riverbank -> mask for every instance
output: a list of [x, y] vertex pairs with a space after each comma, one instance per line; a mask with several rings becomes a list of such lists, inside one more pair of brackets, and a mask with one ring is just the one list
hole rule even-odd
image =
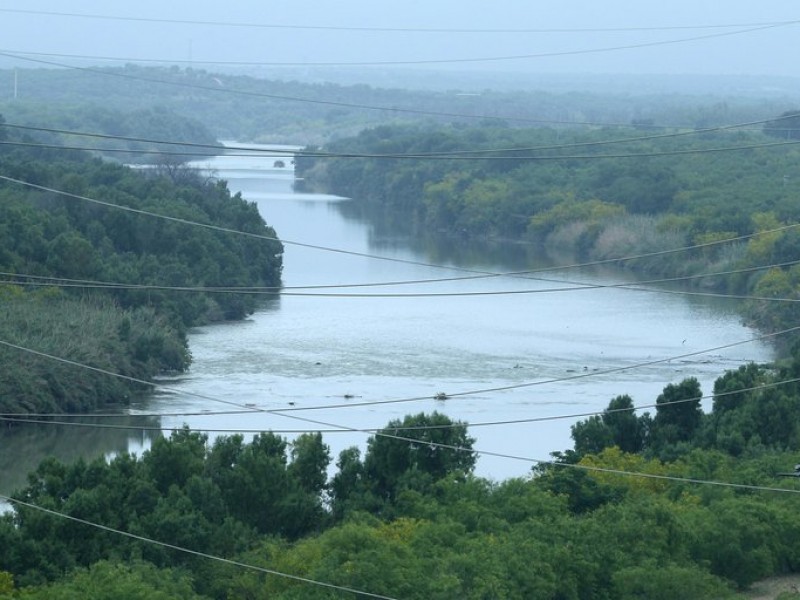
[[[609, 262], [647, 279], [681, 280], [691, 291], [750, 299], [741, 308], [742, 319], [767, 334], [794, 327], [793, 301], [800, 298], [800, 270], [795, 267], [800, 238], [796, 225], [800, 220], [795, 188], [776, 179], [773, 174], [793, 167], [793, 151], [774, 147], [773, 138], [763, 132], [717, 132], [697, 136], [693, 131], [674, 131], [674, 135], [648, 136], [621, 128], [613, 132], [620, 147], [612, 160], [601, 152], [611, 133], [606, 131], [555, 132], [545, 128], [523, 130], [498, 127], [462, 128], [448, 127], [430, 128], [397, 126], [365, 131], [355, 137], [330, 143], [325, 152], [344, 158], [298, 158], [298, 171], [313, 187], [354, 198], [372, 207], [371, 214], [401, 213], [410, 227], [435, 235], [467, 239], [494, 238], [513, 239], [572, 256], [577, 263]], [[785, 352], [799, 337], [788, 335], [776, 345]], [[745, 144], [749, 151], [718, 153], [719, 146], [735, 147]], [[558, 149], [580, 147], [580, 155], [561, 156]], [[405, 159], [385, 157], [387, 151]]]

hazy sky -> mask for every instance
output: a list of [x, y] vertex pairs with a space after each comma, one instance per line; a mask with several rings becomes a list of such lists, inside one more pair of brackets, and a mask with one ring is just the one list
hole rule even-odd
[[[562, 0], [546, 2], [531, 0], [406, 0], [402, 2], [367, 0], [318, 0], [312, 3], [263, 0], [231, 0], [223, 3], [198, 0], [136, 0], [122, 3], [105, 0], [3, 0], [0, 4], [0, 51], [7, 53], [47, 53], [174, 61], [240, 61], [270, 63], [351, 63], [416, 62], [434, 68], [485, 69], [547, 73], [751, 74], [800, 76], [800, 23], [752, 30], [762, 24], [800, 20], [800, 4], [794, 0], [672, 0], [661, 2], [642, 0]], [[152, 20], [133, 21], [8, 12], [13, 11], [43, 11]], [[459, 32], [455, 29], [508, 30], [544, 30], [524, 33]], [[73, 58], [38, 56], [43, 60], [75, 65]], [[160, 19], [206, 21], [219, 24], [155, 22]], [[409, 31], [361, 31], [347, 28], [395, 28]], [[483, 61], [472, 60], [524, 55], [536, 57]], [[260, 27], [226, 26], [221, 23], [253, 24]], [[621, 28], [627, 31], [596, 31], [605, 28]]]

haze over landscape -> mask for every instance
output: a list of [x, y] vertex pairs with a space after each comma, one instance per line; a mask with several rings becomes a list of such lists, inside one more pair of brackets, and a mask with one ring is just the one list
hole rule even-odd
[[800, 326], [800, 10], [788, 1], [554, 2], [452, 0], [277, 2], [5, 0], [0, 12], [0, 426], [0, 600], [90, 598], [281, 599], [301, 598], [627, 600], [800, 600]]
[[82, 0], [68, 3], [37, 0], [5, 3], [1, 11], [3, 27], [2, 53], [67, 63], [80, 56], [115, 59], [104, 64], [145, 60], [168, 64], [218, 66], [228, 63], [276, 68], [372, 66], [377, 70], [411, 67], [453, 71], [516, 72], [531, 76], [538, 74], [627, 74], [800, 76], [800, 65], [793, 59], [799, 41], [797, 14], [790, 2], [733, 0], [724, 3], [677, 0], [666, 4], [618, 0], [600, 3], [585, 0], [545, 3], [505, 0], [493, 3], [449, 0], [378, 3], [360, 0], [308, 3], [242, 1], [227, 4], [222, 12], [217, 4], [181, 0], [167, 3], [145, 0], [130, 5]]

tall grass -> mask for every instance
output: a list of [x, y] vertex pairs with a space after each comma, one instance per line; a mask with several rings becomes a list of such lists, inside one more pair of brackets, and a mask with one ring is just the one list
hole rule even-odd
[[[563, 252], [570, 252], [582, 259], [593, 260], [616, 260], [620, 266], [648, 276], [682, 277], [730, 270], [741, 264], [745, 249], [743, 244], [723, 244], [692, 250], [680, 250], [693, 246], [698, 242], [689, 230], [673, 225], [667, 218], [641, 215], [625, 215], [591, 223], [581, 221], [568, 223], [560, 227], [547, 237], [547, 246]], [[731, 289], [731, 284], [717, 278], [693, 279], [694, 285], [718, 289]]]
[[150, 387], [100, 372], [106, 371], [137, 379], [148, 380], [161, 371], [185, 369], [189, 358], [183, 336], [170, 327], [150, 309], [121, 310], [110, 300], [68, 298], [58, 294], [4, 293], [0, 299], [0, 376], [0, 411], [5, 412], [83, 412], [111, 404], [126, 403], [134, 396]]

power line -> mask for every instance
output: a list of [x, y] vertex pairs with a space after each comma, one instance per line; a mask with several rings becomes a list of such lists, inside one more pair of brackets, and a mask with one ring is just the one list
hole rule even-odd
[[[85, 199], [102, 204], [136, 212], [142, 212], [151, 216], [160, 216], [153, 213], [148, 213], [145, 211], [139, 211], [135, 209], [131, 209], [130, 207], [120, 207], [119, 205], [115, 205], [85, 198], [86, 197], [79, 196], [72, 194], [67, 194], [67, 195], [78, 198]], [[19, 183], [30, 185], [40, 189], [44, 189], [47, 191], [52, 191], [58, 193], [65, 193], [60, 191], [49, 188], [45, 188], [42, 186], [36, 186], [33, 184], [27, 184], [26, 182], [22, 182], [13, 179], [0, 176], [0, 178]], [[219, 228], [212, 226], [204, 224], [197, 224], [206, 227], [211, 227], [217, 229], [223, 229], [223, 230], [235, 233], [241, 233], [245, 235], [249, 235], [257, 237], [265, 237], [268, 239], [272, 240], [276, 239], [266, 236], [259, 236], [255, 234], [249, 234], [242, 232], [237, 232], [233, 230], [228, 230], [223, 228]], [[787, 333], [794, 330], [794, 329], [790, 330], [785, 330], [784, 332], [780, 332], [776, 334], [769, 334], [772, 335], [777, 335], [781, 333]], [[779, 230], [787, 229], [790, 227], [795, 227], [793, 226], [787, 226], [776, 229]], [[164, 217], [173, 220], [184, 221], [180, 219], [176, 219], [169, 217]], [[496, 390], [480, 390], [483, 391], [498, 391]], [[571, 379], [576, 377], [574, 376], [566, 379]], [[508, 388], [499, 388], [502, 389], [510, 389]], [[149, 384], [149, 382], [143, 382]], [[463, 393], [458, 395], [464, 395]], [[470, 392], [473, 393], [478, 393], [476, 392]]]
[[[147, 143], [162, 145], [173, 145], [207, 149], [216, 152], [225, 151], [226, 156], [228, 150], [248, 152], [240, 156], [249, 156], [263, 152], [267, 152], [278, 154], [292, 154], [298, 150], [281, 149], [277, 148], [265, 150], [244, 145], [230, 145], [202, 143], [188, 141], [160, 140], [135, 136], [126, 136], [93, 132], [86, 132], [50, 127], [45, 127], [6, 123], [1, 123], [0, 129], [5, 128], [28, 131], [34, 131], [81, 137], [87, 137], [119, 141]], [[203, 156], [210, 156], [206, 152]]]
[[127, 73], [77, 66], [51, 61], [31, 58], [8, 52], [0, 51], [0, 55], [9, 58], [109, 77], [113, 77], [149, 83], [153, 83], [188, 89], [197, 89], [210, 92], [303, 103], [396, 113], [402, 113], [431, 116], [504, 121], [512, 120], [522, 122], [540, 122], [534, 119], [517, 119], [504, 117], [480, 115], [471, 115], [460, 113], [437, 112], [406, 108], [374, 106], [328, 100], [304, 98], [221, 87], [205, 86], [188, 82], [174, 81], [138, 76]]
[[782, 141], [758, 143], [745, 145], [710, 148], [695, 148], [678, 150], [622, 153], [610, 154], [581, 154], [565, 155], [565, 154], [528, 156], [522, 155], [487, 156], [441, 155], [433, 156], [406, 154], [388, 155], [350, 152], [326, 153], [305, 152], [298, 155], [322, 159], [332, 159], [353, 158], [357, 159], [422, 160], [465, 161], [491, 161], [546, 162], [572, 160], [593, 160], [660, 157], [730, 152], [792, 146], [800, 144], [800, 140], [786, 140]]
[[778, 21], [697, 25], [608, 27], [578, 28], [434, 28], [337, 26], [333, 25], [285, 24], [199, 20], [155, 18], [144, 17], [33, 10], [0, 8], [0, 12], [47, 16], [59, 16], [75, 18], [135, 22], [214, 26], [241, 28], [305, 30], [320, 31], [370, 32], [431, 33], [440, 34], [444, 33], [491, 34], [568, 33], [600, 33], [605, 32], [660, 31], [716, 29], [770, 26], [792, 23], [795, 21]]
[[[152, 387], [158, 387], [162, 390], [225, 404], [257, 413], [273, 414], [291, 418], [305, 419], [289, 413], [346, 408], [350, 409], [371, 406], [390, 405], [423, 401], [437, 398], [428, 395], [395, 399], [355, 402], [299, 407], [287, 407], [275, 409], [265, 409], [254, 406], [244, 405], [204, 394], [164, 386], [159, 383], [119, 374], [109, 370], [85, 364], [80, 362], [39, 351], [6, 341], [0, 339], [0, 345], [12, 349], [57, 362], [118, 378], [134, 383]], [[624, 372], [706, 354], [755, 342], [771, 339], [798, 331], [800, 326], [796, 326], [776, 332], [763, 334], [751, 338], [714, 347], [659, 359], [648, 360], [630, 365], [573, 374], [561, 377], [519, 383], [493, 387], [445, 393], [447, 399], [490, 393], [523, 389], [550, 384], [584, 379], [592, 377]], [[313, 423], [317, 421], [308, 420]]]
[[[671, 156], [685, 154], [699, 154], [778, 147], [796, 145], [800, 142], [791, 140], [775, 142], [763, 142], [746, 145], [711, 148], [693, 148], [681, 150], [653, 152], [641, 152], [622, 154], [597, 154], [536, 156], [512, 154], [497, 156], [498, 152], [527, 152], [565, 149], [570, 147], [599, 146], [661, 138], [665, 138], [707, 132], [711, 129], [656, 136], [589, 142], [579, 142], [554, 146], [458, 151], [435, 153], [409, 153], [387, 154], [298, 150], [288, 150], [264, 151], [263, 157], [272, 158], [279, 156], [303, 157], [321, 159], [353, 159], [420, 160], [463, 161], [467, 160], [484, 161], [528, 161], [618, 158], [630, 158]], [[254, 157], [253, 152], [226, 152], [222, 155], [213, 155], [206, 152], [168, 151], [152, 148], [147, 148], [92, 146], [71, 146], [62, 144], [1, 140], [0, 145], [52, 150], [78, 151], [108, 153], [208, 158], [225, 157]], [[255, 168], [236, 168], [223, 170], [238, 172], [261, 172], [265, 169]], [[189, 147], [196, 145], [189, 143], [151, 141], [155, 144], [172, 143]], [[131, 138], [118, 137], [112, 138], [121, 141]]]
[[374, 111], [411, 114], [425, 116], [500, 121], [513, 121], [523, 123], [543, 123], [573, 125], [592, 125], [598, 123], [536, 119], [519, 117], [434, 111], [410, 108], [404, 108], [393, 106], [379, 106], [338, 101], [297, 97], [223, 87], [202, 85], [184, 81], [157, 79], [104, 69], [76, 66], [47, 60], [30, 58], [7, 52], [0, 51], [0, 56], [34, 63], [103, 76], [164, 85], [187, 89], [196, 89], [214, 93], [224, 93], [243, 96], [338, 107]]
[[[196, 226], [220, 232], [242, 235], [248, 237], [270, 241], [278, 241], [285, 245], [291, 245], [340, 254], [413, 265], [442, 269], [454, 269], [468, 272], [470, 270], [451, 267], [446, 267], [423, 262], [382, 256], [301, 242], [286, 240], [281, 240], [277, 237], [236, 230], [220, 226], [165, 215], [99, 200], [6, 176], [0, 175], [0, 180], [39, 190], [85, 201], [95, 204], [132, 213], [192, 226]], [[674, 250], [649, 253], [640, 257], [662, 255], [674, 252]], [[799, 224], [777, 228], [775, 232], [800, 226]], [[614, 260], [605, 260], [603, 261], [596, 261], [586, 264], [603, 264]], [[697, 248], [704, 247], [710, 244], [696, 244]]]
[[[575, 377], [568, 377], [570, 378], [565, 378], [567, 379], [571, 379]], [[144, 383], [148, 383], [149, 385], [149, 382], [142, 382]], [[681, 358], [679, 357], [674, 357], [677, 358]], [[325, 408], [327, 407], [322, 407]], [[283, 412], [282, 410], [281, 412]]]
[[[370, 593], [294, 575], [289, 574], [194, 550], [113, 528], [50, 509], [9, 496], [0, 495], [0, 499], [15, 506], [20, 506], [128, 538], [230, 565], [313, 585], [385, 600], [393, 600], [391, 597]], [[796, 494], [800, 493], [798, 489], [783, 488], [707, 480], [641, 472], [633, 472], [581, 464], [562, 463], [504, 454], [483, 452], [490, 455], [557, 467], [581, 470], [585, 472], [610, 474], [687, 484], [714, 486], [740, 490]], [[458, 447], [435, 443], [427, 443], [431, 446], [446, 449], [457, 449]], [[409, 441], [420, 442], [409, 438]]]
[[491, 63], [604, 53], [626, 50], [672, 45], [738, 35], [796, 25], [800, 20], [794, 20], [762, 25], [731, 31], [707, 34], [677, 39], [652, 41], [587, 49], [483, 57], [403, 60], [367, 61], [286, 61], [282, 62], [268, 61], [231, 61], [163, 60], [122, 57], [116, 57], [34, 52], [4, 49], [2, 53], [32, 56], [43, 56], [72, 59], [115, 61], [120, 62], [151, 62], [185, 64], [206, 64], [214, 66], [257, 66], [290, 67], [398, 66]]
[[[272, 153], [321, 159], [364, 159], [450, 161], [490, 161], [546, 162], [572, 160], [592, 160], [659, 157], [718, 153], [786, 147], [800, 144], [800, 140], [784, 140], [782, 141], [753, 143], [744, 145], [706, 148], [691, 148], [675, 150], [605, 154], [576, 154], [526, 155], [510, 154], [498, 156], [494, 154], [496, 150], [474, 151], [457, 151], [450, 153], [402, 153], [394, 154], [355, 152], [328, 152], [301, 150], [285, 151]], [[190, 156], [209, 157], [209, 153], [174, 152], [151, 149], [93, 147], [81, 146], [69, 146], [28, 142], [2, 141], [3, 145], [65, 150], [75, 150], [173, 156]], [[504, 149], [508, 152], [554, 150], [577, 146], [605, 145], [647, 139], [645, 138], [631, 138], [624, 140], [589, 142], [537, 148]], [[230, 154], [230, 156], [254, 156], [252, 152], [248, 154]], [[689, 135], [691, 132], [682, 132], [674, 135]], [[667, 134], [656, 137], [671, 137]], [[698, 133], [711, 130], [697, 130]], [[185, 143], [188, 147], [193, 144]], [[181, 145], [184, 143], [172, 142]]]
[[[9, 496], [0, 495], [0, 499], [15, 506], [23, 507], [131, 539], [230, 565], [329, 589], [358, 594], [369, 597], [387, 600], [393, 600], [391, 597], [375, 594], [261, 567], [242, 562], [205, 553], [113, 528], [47, 508]], [[508, 454], [483, 451], [470, 451], [477, 454], [517, 460], [561, 468], [570, 468], [592, 473], [612, 474], [622, 476], [696, 485], [706, 485], [741, 490], [796, 494], [800, 493], [798, 489], [784, 488], [708, 480], [642, 472], [635, 472], [583, 464], [562, 463], [549, 460], [542, 460]], [[460, 451], [469, 451], [462, 447], [425, 441], [431, 447]], [[418, 439], [401, 437], [383, 432], [382, 436], [412, 443], [421, 443]]]
[[[562, 463], [535, 459], [509, 454], [473, 450], [453, 445], [424, 441], [431, 447], [511, 459], [563, 468], [571, 468], [593, 473], [613, 474], [623, 476], [697, 485], [707, 485], [742, 490], [797, 494], [800, 490], [690, 478], [642, 472], [634, 472], [583, 464]], [[391, 598], [289, 574], [228, 559], [193, 550], [134, 534], [76, 517], [1, 494], [0, 498], [16, 506], [21, 506], [129, 538], [204, 558], [232, 565], [331, 589], [391, 600]], [[421, 440], [394, 435], [383, 431], [377, 434], [389, 438], [418, 444]], [[354, 433], [360, 431], [353, 428]]]
[[[298, 150], [278, 150], [262, 155], [257, 155], [252, 152], [226, 152], [222, 154], [185, 150], [163, 150], [155, 148], [96, 146], [58, 144], [54, 143], [32, 142], [16, 140], [1, 140], [0, 146], [8, 146], [46, 150], [77, 151], [142, 155], [151, 156], [195, 157], [199, 159], [213, 159], [221, 156], [228, 157], [261, 157], [266, 158], [293, 157], [298, 155], [314, 157], [337, 156], [318, 153], [303, 153]], [[160, 144], [172, 144], [189, 148], [193, 146], [200, 146], [222, 150], [223, 148], [216, 146], [186, 142], [161, 142], [155, 140], [149, 143]], [[266, 170], [257, 168], [232, 168], [225, 171], [242, 172], [260, 172]], [[104, 136], [117, 141], [135, 141], [135, 138], [126, 138], [122, 136]], [[199, 170], [196, 166], [187, 167], [187, 169]], [[87, 134], [73, 133], [69, 135], [89, 135]], [[136, 165], [125, 165], [135, 169]]]
[[[25, 181], [0, 175], [0, 179], [21, 185], [102, 205], [148, 216], [216, 230], [274, 241], [280, 241], [287, 245], [294, 245], [344, 254], [353, 254], [362, 257], [414, 265], [468, 272], [476, 274], [471, 276], [416, 280], [411, 281], [319, 286], [301, 286], [274, 288], [232, 288], [224, 285], [222, 289], [240, 291], [255, 290], [276, 291], [280, 289], [307, 289], [325, 287], [355, 287], [397, 285], [412, 283], [429, 283], [508, 276], [517, 276], [637, 260], [700, 249], [747, 240], [755, 237], [788, 231], [800, 227], [800, 223], [784, 225], [771, 229], [682, 247], [567, 265], [549, 267], [537, 269], [497, 273], [462, 268], [349, 251], [344, 249], [321, 246], [256, 234], [168, 216], [102, 201]], [[106, 282], [86, 280], [65, 279], [41, 276], [15, 274], [5, 272], [0, 275], [48, 279], [103, 286]], [[695, 275], [683, 277], [647, 281], [643, 283], [661, 282], [704, 277], [708, 275]], [[109, 283], [109, 286], [127, 286], [151, 289], [158, 286], [135, 284]], [[756, 268], [757, 269], [791, 265], [797, 261], [791, 261]], [[593, 285], [580, 282], [575, 285]], [[204, 287], [207, 292], [214, 288]], [[169, 287], [164, 289], [182, 289]], [[565, 280], [554, 280], [560, 282]]]
[[[573, 468], [590, 472], [612, 474], [694, 484], [702, 484], [726, 487], [738, 489], [799, 493], [800, 490], [789, 490], [781, 488], [775, 488], [688, 478], [629, 471], [579, 464], [564, 463], [484, 450], [476, 450], [459, 446], [434, 442], [425, 440], [423, 443], [432, 447], [462, 452], [469, 452], [478, 455], [517, 460], [556, 467]], [[379, 436], [417, 444], [422, 442], [418, 439], [406, 437], [388, 433], [388, 429], [374, 430], [354, 428], [293, 415], [280, 415], [315, 424], [323, 425], [354, 433], [372, 433]], [[275, 413], [281, 414], [284, 410], [279, 411], [258, 409], [254, 412]], [[237, 406], [241, 406], [236, 403], [219, 399], [214, 399], [221, 403]], [[34, 352], [34, 354], [47, 356], [42, 353]], [[0, 342], [5, 345], [10, 345], [5, 342]], [[75, 363], [58, 359], [64, 362]], [[400, 429], [394, 427], [390, 430]]]
[[[545, 460], [504, 453], [481, 450], [407, 437], [389, 433], [389, 429], [385, 429], [375, 432], [376, 436], [417, 444], [425, 444], [431, 448], [435, 448], [469, 453], [477, 455], [514, 460], [554, 467], [572, 468], [592, 473], [599, 473], [610, 474], [628, 477], [634, 477], [691, 484], [716, 486], [743, 490], [758, 491], [785, 492], [800, 494], [800, 489], [793, 489], [777, 488], [698, 479], [631, 471], [582, 464], [565, 463], [549, 460]], [[299, 418], [311, 423], [333, 427], [339, 427], [354, 433], [371, 433], [362, 429], [343, 426], [313, 419]]]
[[[560, 279], [526, 276], [519, 273], [499, 273], [495, 275], [473, 276], [387, 282], [373, 282], [357, 284], [337, 284], [306, 286], [243, 287], [171, 286], [152, 284], [132, 284], [96, 281], [64, 279], [53, 277], [4, 272], [0, 272], [0, 283], [31, 287], [48, 287], [137, 291], [168, 291], [192, 293], [205, 293], [332, 298], [392, 298], [471, 297], [509, 295], [530, 295], [604, 289], [619, 289], [651, 293], [662, 293], [678, 295], [698, 295], [718, 298], [754, 301], [798, 303], [800, 298], [791, 298], [717, 293], [642, 287], [648, 285], [685, 282], [797, 265], [800, 260], [782, 262], [724, 271], [637, 281], [632, 283], [620, 283], [602, 284]], [[349, 292], [313, 292], [296, 290], [321, 289], [337, 289], [355, 287], [378, 287], [426, 284], [459, 281], [469, 281], [496, 276], [505, 276], [545, 282], [567, 284], [569, 287], [555, 287], [532, 289], [502, 290], [492, 290], [464, 292], [355, 293]], [[31, 278], [37, 281], [24, 281]]]
[[[785, 491], [796, 492], [796, 490], [780, 490], [776, 488], [758, 488], [755, 486], [745, 486], [749, 489], [758, 489], [774, 491]], [[668, 478], [670, 479], [674, 479], [682, 481], [686, 481], [695, 482], [699, 480], [688, 480], [676, 478]], [[726, 484], [721, 484], [714, 482], [703, 482], [705, 483], [709, 483], [717, 485], [728, 485]], [[597, 469], [602, 471], [611, 472], [618, 472], [613, 470]], [[178, 548], [170, 546], [166, 546], [174, 549], [178, 549]], [[526, 459], [532, 461], [536, 459], [534, 459]], [[8, 499], [9, 501], [13, 501], [13, 499]], [[32, 508], [36, 508], [38, 507], [30, 506]], [[373, 596], [376, 597], [384, 597], [382, 596]], [[196, 553], [201, 556], [203, 554]], [[545, 461], [538, 461], [541, 462], [547, 462]], [[346, 590], [349, 591], [355, 591], [353, 590]], [[321, 585], [327, 585], [326, 583]], [[665, 477], [659, 477], [662, 478], [667, 478]], [[47, 511], [50, 512], [55, 512], [53, 511]], [[415, 442], [418, 440], [414, 440]], [[118, 532], [121, 533], [125, 532]]]
[[[74, 198], [108, 207], [188, 225], [197, 226], [217, 231], [272, 241], [278, 241], [286, 245], [291, 245], [324, 251], [373, 259], [443, 269], [449, 269], [477, 273], [473, 270], [382, 256], [288, 240], [281, 240], [274, 236], [251, 233], [151, 212], [115, 204], [1, 175], [0, 179], [35, 189]], [[748, 239], [755, 236], [790, 230], [800, 226], [800, 224], [791, 224], [765, 231], [680, 248], [641, 254], [633, 257], [615, 258], [588, 262], [576, 266], [591, 266], [664, 255], [694, 249], [704, 248], [719, 244]], [[510, 276], [519, 274], [549, 271], [572, 267], [553, 267], [536, 271], [524, 271], [504, 274], [477, 272], [478, 274], [492, 277], [501, 275]], [[569, 283], [587, 287], [624, 287], [622, 286], [607, 286], [574, 282]], [[727, 297], [746, 299], [772, 300], [768, 297], [761, 298], [749, 296], [740, 297], [723, 295]], [[487, 294], [492, 292], [459, 293], [463, 295]], [[654, 280], [657, 281], [675, 281], [681, 278]], [[665, 290], [665, 293], [690, 293]], [[699, 292], [693, 294], [714, 295], [709, 293]], [[298, 293], [288, 292], [287, 295], [302, 295]], [[782, 263], [774, 266], [784, 266], [791, 263]], [[691, 277], [705, 277], [709, 275], [703, 275]], [[518, 291], [509, 293], [523, 293]], [[792, 298], [785, 301], [794, 301]]]
[[[188, 417], [195, 416], [211, 417], [241, 414], [252, 414], [252, 410], [240, 410], [236, 411], [215, 411], [172, 413], [133, 413], [117, 414], [69, 413], [0, 413], [0, 420], [10, 424], [19, 423], [42, 425], [71, 426], [89, 428], [147, 431], [177, 431], [186, 429], [187, 425], [169, 427], [163, 426], [152, 426], [52, 420], [58, 418], [87, 418], [91, 419]], [[800, 382], [800, 378], [792, 378], [729, 391], [709, 394], [691, 398], [619, 408], [518, 419], [463, 423], [470, 429], [475, 428], [531, 424], [623, 413], [630, 413], [653, 408], [663, 408], [707, 400], [714, 400], [730, 396], [769, 389]], [[268, 430], [274, 434], [333, 433], [351, 433], [340, 428], [332, 429], [307, 428], [301, 429], [276, 429], [272, 428]], [[265, 429], [190, 427], [192, 431], [212, 433], [234, 433], [251, 434], [262, 433]], [[422, 431], [448, 429], [461, 426], [460, 422], [451, 424], [410, 426], [391, 426], [392, 431]], [[376, 432], [387, 427], [364, 428], [359, 431]]]
[[396, 600], [395, 598], [379, 594], [372, 593], [282, 572], [214, 555], [146, 537], [90, 521], [50, 509], [16, 498], [0, 494], [0, 499], [16, 506], [20, 506], [101, 530], [131, 539], [198, 557], [254, 571], [324, 588], [382, 600]]
[[[449, 399], [475, 395], [501, 392], [536, 387], [549, 384], [580, 380], [592, 377], [617, 373], [668, 363], [674, 360], [689, 358], [739, 346], [750, 343], [772, 339], [795, 332], [800, 330], [800, 325], [776, 332], [758, 335], [752, 338], [701, 350], [673, 356], [666, 358], [643, 361], [630, 365], [571, 374], [566, 376], [478, 389], [443, 393]], [[305, 411], [346, 408], [353, 408], [365, 406], [389, 405], [427, 400], [432, 397], [429, 396], [407, 398], [321, 405], [305, 407], [290, 407], [280, 409], [280, 413], [292, 413], [300, 411]]]
[[[567, 463], [483, 450], [479, 450], [391, 434], [384, 430], [375, 432], [378, 436], [416, 444], [424, 444], [429, 447], [460, 452], [468, 452], [476, 455], [507, 459], [559, 468], [574, 469], [590, 473], [612, 474], [621, 476], [656, 480], [697, 485], [705, 485], [750, 491], [780, 492], [796, 494], [800, 494], [800, 489], [777, 488], [773, 487], [711, 480], [632, 471], [577, 463]], [[61, 516], [144, 541], [150, 541], [144, 538], [80, 520], [57, 512]], [[155, 543], [176, 550], [189, 552], [199, 556], [226, 561], [202, 553], [184, 549], [160, 542]], [[36, 509], [40, 507], [0, 494], [0, 498], [8, 502]], [[343, 428], [350, 433], [369, 433], [370, 430]], [[292, 578], [297, 577], [274, 571], [264, 571], [272, 574]], [[308, 583], [315, 583], [319, 585], [331, 585], [311, 580], [304, 580]], [[239, 562], [238, 566], [260, 569]], [[41, 509], [47, 512], [55, 512], [48, 509]], [[385, 596], [373, 596], [381, 599]], [[394, 427], [390, 430], [400, 429]]]
[[[280, 572], [235, 561], [188, 549], [126, 532], [65, 514], [11, 497], [0, 495], [2, 499], [16, 506], [22, 506], [103, 530], [112, 533], [170, 549], [225, 563], [307, 583], [337, 590], [364, 594], [370, 597], [383, 598], [389, 597], [376, 595]], [[800, 493], [800, 490], [749, 485], [645, 473], [640, 473], [587, 465], [580, 465], [545, 461], [507, 454], [473, 450], [457, 446], [429, 442], [430, 446], [439, 448], [473, 452], [477, 454], [507, 458], [566, 468], [575, 468], [590, 472], [621, 475], [683, 483], [719, 486], [738, 489], [791, 493]], [[378, 435], [419, 444], [420, 440], [389, 434], [383, 431]], [[356, 433], [362, 430], [350, 429]]]
[[[476, 454], [548, 465], [556, 467], [575, 468], [590, 472], [604, 473], [694, 484], [703, 484], [743, 489], [769, 491], [787, 491], [800, 494], [800, 490], [787, 490], [780, 488], [773, 488], [678, 477], [620, 470], [594, 466], [556, 462], [503, 453], [479, 450], [435, 442], [423, 441], [431, 447]], [[373, 433], [369, 430], [354, 428], [300, 416], [284, 414], [292, 409], [269, 410], [252, 407], [253, 412], [274, 414], [318, 425], [341, 429], [355, 433]], [[20, 346], [1, 341], [0, 344], [65, 363], [112, 375], [111, 372], [25, 348]], [[421, 440], [388, 433], [386, 429], [374, 432], [378, 436], [418, 444]], [[209, 399], [220, 403], [243, 408], [252, 408], [238, 403], [193, 393], [188, 394]], [[747, 340], [700, 352], [690, 353], [674, 358], [691, 356], [754, 341]], [[490, 391], [496, 391], [542, 384], [548, 381], [531, 383], [520, 386], [507, 386]], [[633, 367], [622, 367], [617, 369], [604, 371], [599, 374], [629, 369]], [[779, 333], [781, 334], [800, 329], [800, 326]], [[665, 362], [661, 360], [640, 364], [644, 365]], [[360, 403], [373, 405], [387, 403], [386, 402]], [[768, 334], [757, 339], [769, 337], [779, 334]], [[120, 376], [125, 379], [133, 381], [132, 377]], [[473, 391], [454, 395], [464, 395]]]
[[[301, 148], [291, 150], [276, 148], [255, 148], [239, 145], [221, 145], [151, 139], [147, 138], [75, 131], [56, 128], [38, 127], [6, 123], [2, 125], [13, 129], [54, 133], [66, 135], [133, 142], [201, 148], [217, 151], [225, 149], [225, 156], [250, 156], [262, 154], [269, 156], [286, 154], [296, 156], [305, 156], [317, 158], [339, 158], [346, 157], [369, 158], [427, 158], [467, 156], [483, 158], [487, 155], [514, 152], [536, 152], [590, 146], [599, 146], [692, 136], [735, 130], [753, 126], [793, 119], [795, 115], [791, 114], [772, 118], [706, 128], [694, 128], [687, 130], [608, 140], [592, 140], [552, 145], [531, 146], [417, 153], [379, 153], [350, 154], [322, 151], [311, 151]], [[77, 147], [77, 149], [98, 150], [102, 149]], [[21, 141], [18, 145], [34, 145]], [[208, 156], [207, 152], [193, 155]], [[246, 152], [246, 154], [234, 154], [238, 151]], [[41, 147], [51, 147], [42, 143]], [[6, 140], [6, 144], [14, 144]], [[503, 156], [507, 158], [513, 155]]]

